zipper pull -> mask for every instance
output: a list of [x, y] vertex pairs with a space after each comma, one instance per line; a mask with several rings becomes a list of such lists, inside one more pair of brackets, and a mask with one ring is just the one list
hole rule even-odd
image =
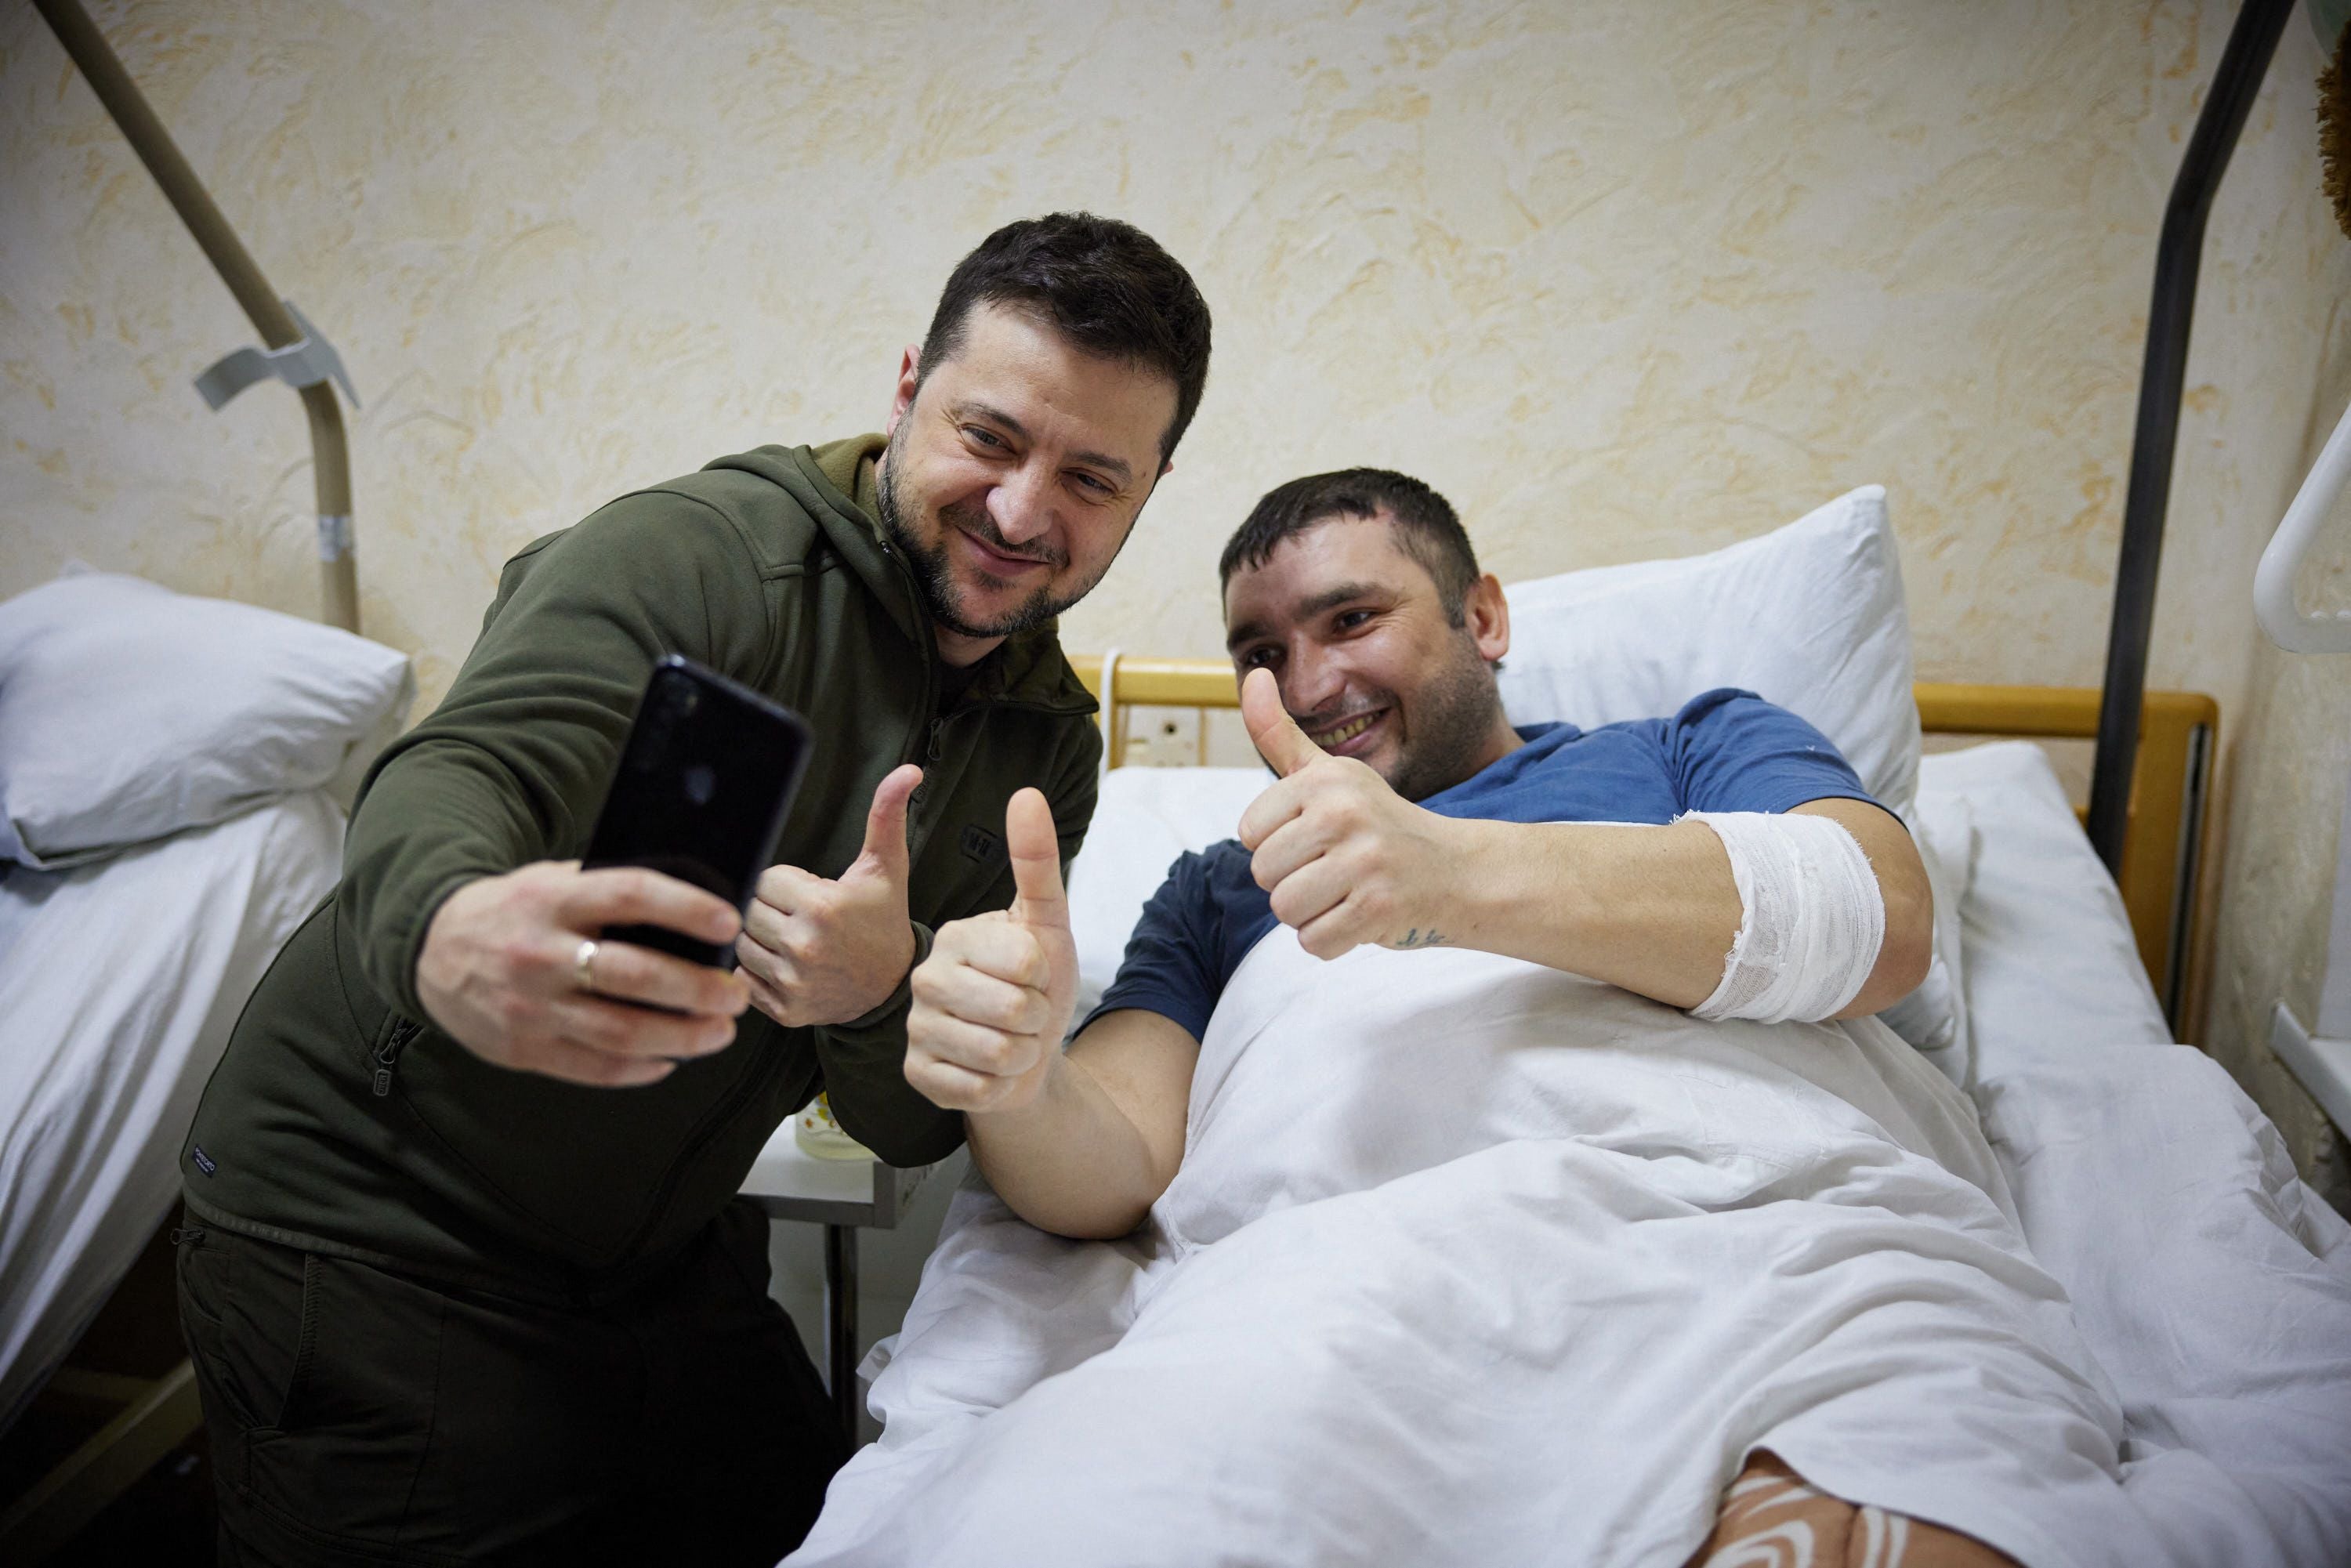
[[375, 1052], [376, 1069], [373, 1075], [372, 1092], [379, 1097], [388, 1096], [391, 1090], [394, 1068], [401, 1051], [421, 1030], [422, 1025], [404, 1020], [396, 1026], [382, 1046]]
[[939, 761], [943, 756], [942, 735], [946, 720], [943, 717], [935, 717], [931, 721], [927, 760], [934, 762]]

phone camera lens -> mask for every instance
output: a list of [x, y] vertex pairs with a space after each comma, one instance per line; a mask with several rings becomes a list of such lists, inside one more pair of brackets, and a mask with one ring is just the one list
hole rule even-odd
[[716, 779], [714, 768], [707, 764], [697, 763], [688, 768], [684, 773], [683, 785], [688, 802], [696, 807], [707, 806], [716, 794]]

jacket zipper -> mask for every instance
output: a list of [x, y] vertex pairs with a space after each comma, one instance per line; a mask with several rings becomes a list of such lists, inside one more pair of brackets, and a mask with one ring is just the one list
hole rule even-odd
[[389, 1096], [399, 1055], [423, 1030], [422, 1024], [402, 1019], [397, 1022], [373, 1054], [375, 1065], [372, 1085], [373, 1093], [378, 1097]]

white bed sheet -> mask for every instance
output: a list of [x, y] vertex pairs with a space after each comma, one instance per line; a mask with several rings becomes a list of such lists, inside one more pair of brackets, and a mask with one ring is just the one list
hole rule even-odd
[[1141, 1234], [1115, 1247], [1053, 1245], [984, 1195], [966, 1192], [872, 1401], [892, 1416], [883, 1445], [843, 1470], [799, 1562], [831, 1564], [951, 1563], [1682, 1563], [1712, 1525], [1720, 1491], [1761, 1442], [1833, 1492], [1962, 1527], [2036, 1563], [2076, 1560], [2098, 1540], [2152, 1546], [2116, 1481], [2121, 1412], [2092, 1374], [2057, 1286], [2028, 1258], [1968, 1098], [1882, 1024], [1709, 1024], [1618, 988], [1485, 953], [1360, 950], [1326, 965], [1277, 928], [1241, 964], [1207, 1029], [1191, 1092], [1184, 1166]]
[[[2351, 1562], [2351, 1230], [2295, 1178], [2273, 1130], [2220, 1070], [2200, 1052], [2170, 1044], [2121, 906], [2038, 747], [2009, 742], [1928, 758], [1920, 775], [1920, 815], [1949, 810], [1972, 823], [1976, 854], [1963, 910], [1962, 975], [1977, 1063], [1975, 1099], [2033, 1254], [2067, 1290], [2084, 1339], [2126, 1416], [2123, 1481], [2137, 1515], [2160, 1538], [2159, 1558], [2182, 1563], [2335, 1564]], [[1073, 1368], [1108, 1346], [1101, 1340], [1059, 1346], [1049, 1360]], [[893, 1353], [886, 1341], [868, 1365], [879, 1372]]]
[[2122, 905], [2040, 748], [2007, 741], [1925, 758], [1917, 803], [1922, 819], [1959, 802], [1979, 828], [1971, 883], [1962, 909], [1964, 979], [1978, 1068], [1975, 1095], [2034, 1256], [2066, 1286], [2084, 1337], [2114, 1385], [2126, 1417], [2126, 1487], [2188, 1563], [2351, 1563], [2351, 1228], [2299, 1179], [2274, 1128], [2211, 1058], [2171, 1041]]
[[290, 796], [225, 821], [67, 873], [10, 872], [0, 893], [0, 1428], [8, 1425], [77, 1338], [172, 1203], [178, 1190], [177, 1155], [203, 1087], [249, 993], [284, 941], [330, 889], [338, 873], [344, 818], [321, 791]]

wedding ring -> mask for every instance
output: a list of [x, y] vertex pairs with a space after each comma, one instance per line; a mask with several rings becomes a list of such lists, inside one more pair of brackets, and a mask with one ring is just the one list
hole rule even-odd
[[596, 989], [592, 974], [592, 965], [599, 948], [598, 940], [591, 938], [582, 939], [576, 951], [573, 967], [577, 988], [583, 992], [592, 992]]

